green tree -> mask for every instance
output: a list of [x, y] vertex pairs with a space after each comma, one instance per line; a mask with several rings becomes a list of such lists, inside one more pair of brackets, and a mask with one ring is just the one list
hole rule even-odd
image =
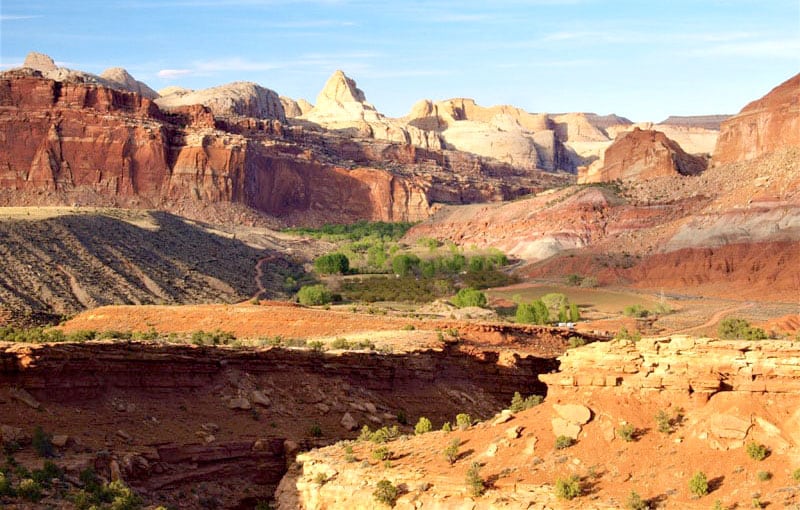
[[460, 308], [469, 307], [484, 307], [487, 303], [486, 295], [483, 292], [470, 288], [461, 289], [452, 300], [453, 304]]
[[466, 474], [466, 484], [471, 496], [476, 497], [482, 496], [485, 491], [486, 485], [485, 480], [480, 475], [479, 471], [481, 466], [478, 462], [473, 462]]
[[300, 303], [307, 306], [323, 305], [332, 302], [332, 296], [325, 286], [320, 284], [315, 285], [310, 285], [304, 286], [298, 291], [297, 296]]
[[542, 296], [541, 300], [545, 305], [547, 307], [548, 311], [555, 315], [563, 307], [568, 307], [569, 301], [566, 295], [562, 293], [549, 293]]
[[541, 300], [537, 300], [531, 303], [520, 303], [517, 308], [515, 315], [515, 320], [519, 323], [544, 325], [550, 322], [548, 308]]
[[373, 493], [373, 498], [378, 502], [386, 505], [390, 507], [394, 507], [397, 499], [399, 496], [399, 489], [388, 480], [384, 479], [377, 483], [376, 489]]
[[571, 302], [570, 307], [570, 322], [578, 322], [580, 319], [580, 313], [577, 304]]
[[321, 274], [346, 274], [349, 270], [349, 259], [343, 254], [335, 251], [334, 253], [326, 254], [319, 257], [314, 261], [314, 267], [317, 272]]
[[416, 255], [410, 254], [398, 254], [392, 260], [392, 268], [394, 273], [402, 277], [406, 276], [420, 265], [420, 259]]

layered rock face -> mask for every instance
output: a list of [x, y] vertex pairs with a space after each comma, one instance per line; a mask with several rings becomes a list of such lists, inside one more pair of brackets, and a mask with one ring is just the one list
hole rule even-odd
[[708, 164], [704, 158], [687, 154], [678, 144], [671, 140], [661, 131], [635, 129], [620, 136], [606, 149], [603, 161], [580, 170], [578, 179], [578, 183], [604, 182], [617, 180], [644, 179], [674, 175], [696, 175], [703, 172]]
[[[390, 467], [368, 462], [356, 471], [341, 457], [341, 447], [329, 447], [298, 455], [297, 465], [283, 478], [275, 495], [278, 509], [374, 508], [373, 492], [381, 479], [403, 488], [395, 503], [395, 509], [494, 508], [573, 508], [602, 509], [619, 508], [632, 491], [665, 507], [700, 508], [686, 481], [698, 470], [715, 480], [714, 497], [729, 503], [757, 491], [760, 497], [792, 506], [798, 502], [800, 494], [786, 486], [800, 449], [800, 349], [790, 341], [744, 342], [674, 336], [670, 338], [644, 338], [638, 342], [618, 341], [595, 343], [568, 351], [560, 359], [560, 371], [538, 376], [549, 386], [545, 402], [525, 411], [504, 410], [493, 419], [453, 433], [433, 432], [388, 444], [394, 454]], [[584, 490], [569, 503], [557, 497], [557, 480], [572, 476]], [[491, 481], [479, 495], [472, 494], [464, 480], [468, 466], [478, 464], [480, 478]], [[744, 450], [747, 443], [765, 446], [771, 454], [755, 467]], [[462, 447], [454, 463], [443, 460], [440, 452], [452, 442]], [[757, 468], [780, 474], [771, 485], [755, 476]], [[364, 459], [370, 450], [354, 442], [353, 455]], [[557, 445], [562, 435], [576, 440], [569, 448]], [[692, 466], [676, 474], [674, 466]], [[326, 484], [314, 483], [324, 477]]]
[[[292, 349], [232, 349], [159, 344], [93, 342], [82, 344], [28, 345], [0, 343], [0, 442], [16, 440], [27, 449], [34, 423], [59, 437], [59, 465], [69, 465], [71, 477], [90, 465], [105, 479], [119, 477], [152, 504], [201, 507], [201, 501], [214, 500], [215, 508], [253, 508], [258, 500], [268, 500], [296, 451], [332, 443], [341, 438], [354, 438], [363, 424], [374, 428], [396, 425], [408, 433], [412, 427], [397, 421], [399, 411], [413, 417], [425, 415], [440, 421], [461, 412], [490, 417], [517, 391], [531, 392], [541, 388], [535, 375], [555, 368], [554, 360], [529, 356], [499, 359], [496, 352], [472, 355], [455, 351], [425, 351], [404, 355], [381, 355], [371, 352], [350, 352], [339, 355]], [[309, 432], [312, 425], [324, 431], [321, 438]]]
[[722, 123], [720, 134], [713, 158], [715, 164], [749, 160], [786, 147], [800, 147], [800, 74], [798, 74], [778, 86], [763, 97], [746, 105], [741, 112]]
[[506, 105], [487, 107], [478, 106], [473, 99], [458, 98], [437, 102], [422, 100], [415, 104], [404, 120], [410, 125], [438, 133], [448, 147], [496, 159], [518, 167], [530, 169], [539, 168], [550, 171], [559, 170], [574, 171], [574, 165], [563, 144], [565, 137], [558, 136], [555, 123], [545, 114], [532, 114], [520, 109]]
[[315, 106], [297, 119], [356, 138], [370, 138], [408, 144], [428, 149], [440, 149], [444, 147], [436, 133], [425, 131], [384, 116], [377, 111], [373, 105], [369, 104], [363, 91], [357, 87], [356, 82], [339, 70], [330, 77], [317, 97]]
[[403, 143], [362, 140], [301, 127], [285, 128], [283, 106], [275, 93], [248, 83], [226, 88], [230, 95], [212, 93], [210, 105], [225, 115], [216, 118], [210, 108], [198, 105], [171, 106], [169, 112], [162, 112], [155, 103], [137, 94], [71, 78], [59, 82], [42, 76], [38, 71], [25, 69], [3, 73], [0, 79], [0, 130], [3, 134], [0, 156], [0, 188], [6, 191], [3, 202], [10, 205], [75, 203], [164, 208], [203, 218], [203, 204], [238, 203], [300, 224], [363, 220], [414, 221], [428, 217], [433, 201], [466, 202], [502, 199], [529, 192], [552, 178], [482, 161], [469, 155], [447, 151], [420, 151], [405, 138]]
[[247, 82], [235, 82], [228, 84], [198, 91], [174, 90], [168, 95], [163, 95], [155, 101], [158, 106], [166, 110], [172, 110], [180, 106], [201, 105], [206, 106], [215, 116], [220, 117], [238, 116], [265, 119], [272, 119], [285, 122], [286, 118], [283, 103], [276, 92], [253, 83]]

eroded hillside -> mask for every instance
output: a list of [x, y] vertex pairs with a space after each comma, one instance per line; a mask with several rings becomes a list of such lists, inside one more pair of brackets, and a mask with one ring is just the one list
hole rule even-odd
[[[162, 212], [78, 209], [20, 209], [5, 210], [0, 221], [0, 307], [12, 322], [45, 322], [86, 309], [114, 303], [143, 304], [164, 304], [242, 301], [258, 294], [263, 298], [286, 298], [295, 290], [284, 286], [286, 277], [302, 273], [302, 260], [316, 251], [312, 243], [280, 238], [252, 229], [240, 229], [224, 231]], [[263, 259], [262, 281], [257, 281], [256, 265]], [[288, 255], [294, 249], [296, 256]]]

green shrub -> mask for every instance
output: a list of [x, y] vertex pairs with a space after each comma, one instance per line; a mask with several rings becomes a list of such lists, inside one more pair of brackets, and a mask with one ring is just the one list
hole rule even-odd
[[415, 224], [407, 222], [370, 222], [362, 220], [351, 224], [327, 224], [319, 228], [299, 227], [286, 229], [285, 232], [307, 236], [332, 241], [340, 241], [345, 240], [356, 241], [368, 238], [384, 239], [388, 241], [397, 241]]
[[63, 470], [51, 461], [48, 460], [43, 463], [43, 467], [41, 469], [35, 470], [31, 473], [33, 479], [44, 487], [49, 487], [52, 480], [55, 479], [61, 479], [63, 476]]
[[755, 442], [751, 442], [746, 445], [746, 450], [749, 457], [754, 460], [761, 461], [765, 459], [768, 455], [768, 449], [763, 445]]
[[615, 339], [620, 340], [629, 340], [634, 342], [638, 342], [641, 338], [641, 333], [637, 330], [632, 331], [634, 332], [629, 332], [626, 327], [622, 326], [615, 335]]
[[632, 424], [628, 423], [618, 429], [617, 433], [623, 440], [627, 442], [631, 442], [635, 440], [637, 430]]
[[456, 416], [456, 423], [457, 427], [461, 430], [465, 430], [469, 428], [472, 424], [472, 419], [470, 415], [465, 413], [461, 413]]
[[709, 490], [708, 480], [704, 472], [699, 471], [693, 475], [689, 482], [689, 487], [690, 491], [694, 496], [699, 497], [707, 495]]
[[792, 474], [792, 477], [794, 481], [800, 482], [800, 468], [796, 469], [795, 469]]
[[574, 348], [581, 347], [587, 344], [587, 341], [582, 337], [576, 336], [572, 336], [568, 338], [568, 344], [569, 348]]
[[304, 286], [298, 291], [297, 296], [300, 303], [306, 306], [312, 306], [323, 305], [332, 302], [332, 295], [324, 285], [320, 284], [308, 285]]
[[558, 498], [561, 499], [571, 500], [581, 495], [582, 489], [580, 479], [577, 475], [573, 475], [568, 478], [557, 478], [555, 486], [555, 493]]
[[562, 435], [556, 438], [555, 445], [555, 449], [559, 450], [568, 448], [575, 444], [575, 440], [571, 437]]
[[411, 272], [419, 266], [421, 260], [416, 255], [410, 254], [398, 254], [392, 260], [392, 269], [395, 275], [402, 277], [408, 276]]
[[396, 416], [397, 422], [404, 425], [407, 424], [407, 417], [404, 411], [403, 412], [402, 410], [397, 412]]
[[761, 481], [769, 481], [772, 477], [773, 476], [771, 472], [767, 471], [759, 471], [757, 474], [758, 479]]
[[216, 328], [216, 330], [208, 332], [201, 330], [193, 332], [191, 338], [192, 343], [196, 345], [227, 345], [235, 341], [236, 339], [235, 335], [230, 332], [222, 331]]
[[644, 500], [641, 497], [637, 492], [631, 491], [626, 502], [626, 510], [649, 510], [649, 504]]
[[444, 423], [443, 424], [441, 430], [448, 433], [452, 431], [452, 427], [449, 421]]
[[52, 443], [52, 436], [44, 431], [39, 425], [34, 430], [32, 438], [32, 445], [37, 454], [41, 457], [49, 458], [54, 456], [54, 449]]
[[325, 343], [320, 340], [316, 340], [308, 342], [307, 341], [307, 346], [314, 352], [320, 353], [325, 351]]
[[20, 481], [16, 489], [16, 492], [18, 496], [25, 500], [33, 502], [38, 502], [42, 497], [42, 486], [34, 480], [30, 478], [26, 478]]
[[632, 305], [625, 307], [624, 312], [623, 312], [625, 316], [637, 318], [646, 318], [650, 313], [647, 309], [640, 305], [636, 304], [637, 305]]
[[397, 499], [399, 496], [399, 489], [386, 479], [384, 479], [378, 482], [375, 490], [372, 495], [375, 500], [390, 507], [394, 507]]
[[478, 497], [482, 496], [486, 488], [486, 483], [479, 473], [481, 465], [477, 462], [473, 462], [468, 470], [466, 474], [466, 483], [468, 491], [472, 497]]
[[668, 434], [672, 432], [672, 425], [670, 417], [665, 410], [659, 410], [656, 415], [655, 418], [658, 430], [663, 433]]
[[572, 286], [576, 286], [580, 285], [584, 278], [581, 275], [577, 274], [568, 274], [565, 278], [565, 280], [566, 284]]
[[376, 448], [372, 451], [371, 455], [373, 459], [383, 461], [390, 460], [392, 456], [392, 453], [387, 446], [381, 446]]
[[387, 427], [385, 426], [380, 428], [373, 432], [370, 432], [368, 426], [363, 427], [361, 433], [363, 435], [366, 428], [367, 439], [375, 443], [384, 443], [394, 439], [400, 436], [400, 432], [397, 426]]
[[459, 449], [461, 442], [459, 438], [454, 438], [447, 446], [444, 451], [444, 455], [449, 464], [454, 464], [457, 460], [459, 456]]
[[593, 288], [597, 287], [599, 283], [597, 278], [593, 276], [589, 276], [584, 278], [581, 282], [580, 286], [583, 288]]
[[461, 289], [452, 300], [453, 304], [459, 308], [470, 307], [485, 307], [487, 303], [486, 295], [483, 292], [470, 288]]
[[12, 486], [11, 481], [6, 475], [3, 471], [0, 471], [0, 498], [6, 496], [10, 497], [15, 495], [15, 492]]
[[314, 261], [314, 268], [316, 272], [324, 275], [335, 274], [345, 274], [349, 272], [350, 267], [348, 258], [343, 254], [335, 251], [334, 253], [326, 254], [319, 257]]
[[350, 348], [350, 343], [344, 338], [336, 338], [335, 340], [331, 342], [331, 348], [334, 349], [341, 350], [339, 349], [345, 350]]
[[510, 404], [509, 409], [514, 413], [529, 409], [538, 405], [543, 401], [543, 397], [539, 395], [531, 395], [525, 398], [523, 398], [519, 392], [515, 392]]
[[424, 417], [420, 417], [415, 427], [415, 434], [420, 435], [432, 431], [432, 422], [428, 418]]
[[315, 423], [309, 427], [309, 435], [313, 437], [320, 437], [323, 435], [322, 430], [319, 424]]
[[760, 328], [751, 327], [749, 323], [745, 320], [736, 318], [729, 318], [721, 321], [718, 326], [718, 334], [720, 338], [725, 339], [762, 340], [767, 338], [765, 331]]

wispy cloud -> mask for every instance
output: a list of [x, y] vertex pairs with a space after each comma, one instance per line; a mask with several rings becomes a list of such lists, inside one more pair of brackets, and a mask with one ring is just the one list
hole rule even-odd
[[784, 39], [758, 40], [753, 41], [719, 44], [693, 50], [688, 54], [698, 57], [734, 57], [767, 58], [787, 58], [797, 60], [800, 55], [800, 38]]
[[178, 67], [162, 69], [156, 72], [156, 76], [163, 79], [173, 79], [185, 76], [208, 76], [221, 73], [236, 72], [257, 72], [284, 69], [311, 68], [345, 68], [350, 70], [359, 69], [368, 69], [366, 62], [382, 57], [381, 53], [366, 51], [356, 51], [352, 52], [330, 53], [308, 53], [301, 55], [296, 59], [275, 61], [261, 61], [251, 60], [237, 56], [211, 60], [197, 61]]
[[261, 25], [265, 27], [283, 29], [322, 28], [331, 28], [352, 27], [358, 25], [354, 22], [350, 21], [323, 19], [318, 20], [303, 20], [295, 21], [273, 22], [268, 22]]
[[27, 20], [32, 19], [42, 18], [42, 15], [0, 15], [0, 21], [4, 22], [5, 21]]
[[190, 69], [162, 69], [156, 73], [159, 78], [170, 79], [177, 78], [183, 76], [190, 75], [194, 72]]

